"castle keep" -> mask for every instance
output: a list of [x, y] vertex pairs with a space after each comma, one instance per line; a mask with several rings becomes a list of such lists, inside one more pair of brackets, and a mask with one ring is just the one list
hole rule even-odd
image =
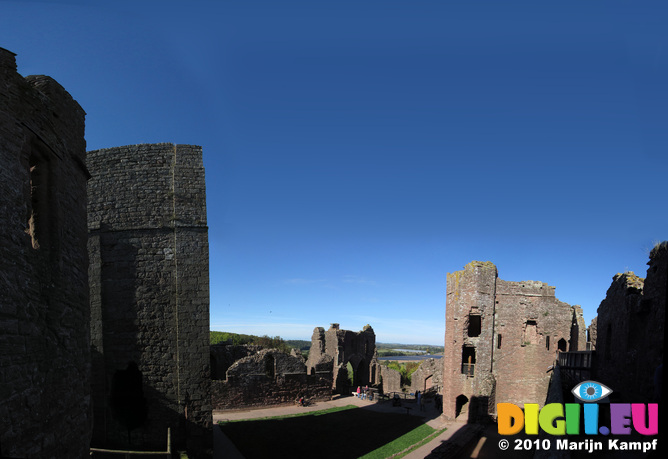
[[88, 175], [85, 164], [84, 112], [75, 100], [54, 80], [45, 76], [23, 77], [17, 73], [15, 54], [0, 48], [0, 369], [0, 457], [67, 457], [78, 458], [87, 456], [91, 432], [90, 393], [89, 313], [86, 242], [86, 182]]
[[173, 444], [179, 448], [188, 439], [190, 449], [211, 443], [211, 415], [209, 356], [209, 308], [208, 233], [206, 215], [204, 174], [201, 148], [187, 145], [156, 144], [120, 147], [89, 152], [87, 161], [91, 176], [88, 186], [88, 240], [91, 315], [92, 375], [94, 418], [93, 446], [165, 450], [167, 427], [171, 429]]
[[518, 282], [504, 281], [498, 278], [496, 266], [489, 262], [474, 261], [465, 266], [464, 270], [447, 275], [447, 283], [445, 350], [443, 360], [443, 414], [450, 419], [465, 413], [472, 421], [496, 412], [496, 403], [507, 402], [521, 406], [525, 403], [544, 404], [550, 377], [548, 369], [555, 361], [556, 351], [584, 349], [586, 339], [581, 309], [555, 299], [554, 288], [545, 283], [532, 281]]

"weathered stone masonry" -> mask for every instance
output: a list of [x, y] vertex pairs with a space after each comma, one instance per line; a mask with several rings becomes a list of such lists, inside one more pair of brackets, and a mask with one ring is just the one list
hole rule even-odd
[[[212, 386], [212, 402], [215, 409], [230, 409], [257, 408], [271, 405], [292, 404], [300, 397], [304, 397], [309, 400], [330, 400], [332, 396], [332, 385], [331, 372], [308, 375], [303, 357], [286, 354], [274, 349], [264, 349], [252, 353], [236, 361], [228, 367], [223, 377], [213, 381]], [[239, 348], [242, 346], [224, 346], [234, 348]], [[219, 348], [217, 354], [224, 352]], [[230, 354], [237, 354], [233, 350]]]
[[121, 384], [124, 370], [131, 364], [136, 365], [141, 375], [143, 392], [135, 395], [144, 399], [136, 413], [138, 428], [132, 430], [132, 447], [157, 450], [165, 448], [167, 426], [171, 428], [173, 445], [181, 447], [187, 437], [191, 448], [201, 451], [211, 442], [211, 412], [209, 356], [209, 321], [208, 244], [204, 174], [201, 148], [187, 145], [156, 144], [127, 146], [88, 152], [88, 164], [92, 177], [88, 185], [89, 200], [88, 215], [90, 271], [91, 332], [95, 418], [93, 446], [128, 447], [127, 420], [123, 421], [123, 402], [115, 397], [115, 387]]
[[88, 175], [85, 165], [84, 112], [75, 100], [54, 80], [45, 76], [23, 77], [17, 73], [15, 54], [0, 48], [0, 376], [0, 457], [48, 457], [79, 458], [87, 456], [91, 432], [90, 393], [89, 314], [86, 239], [86, 182]]
[[[347, 330], [341, 330], [338, 323], [333, 323], [327, 331], [320, 327], [314, 329], [309, 357], [306, 363], [309, 374], [331, 371], [334, 384], [333, 391], [340, 393], [348, 393], [355, 387], [363, 385], [376, 385], [380, 383], [380, 365], [377, 358], [375, 339], [375, 334], [371, 326], [367, 324], [360, 333]], [[353, 387], [350, 386], [349, 377], [349, 371], [352, 371]]]
[[595, 337], [596, 354], [593, 369], [596, 380], [612, 388], [611, 401], [620, 402], [655, 402], [659, 399], [654, 378], [658, 366], [663, 362], [664, 344], [666, 299], [668, 288], [668, 241], [657, 245], [651, 252], [645, 279], [638, 277], [632, 271], [615, 275], [612, 283], [598, 309], [597, 320], [592, 323], [592, 330]]
[[471, 420], [496, 413], [496, 403], [505, 402], [521, 406], [525, 403], [544, 404], [550, 377], [548, 367], [553, 364], [558, 349], [563, 351], [584, 349], [585, 330], [578, 330], [584, 323], [580, 307], [574, 307], [555, 299], [554, 288], [536, 281], [510, 282], [498, 279], [496, 266], [489, 262], [474, 261], [465, 266], [464, 270], [447, 275], [447, 287], [446, 324], [443, 383], [443, 414], [450, 419], [465, 413]]

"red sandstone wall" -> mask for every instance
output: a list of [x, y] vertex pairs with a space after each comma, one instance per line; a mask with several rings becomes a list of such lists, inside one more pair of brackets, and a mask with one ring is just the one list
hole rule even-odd
[[[496, 403], [505, 402], [521, 405], [526, 402], [544, 404], [549, 382], [548, 367], [554, 363], [560, 339], [564, 349], [568, 351], [574, 319], [573, 307], [554, 298], [554, 288], [542, 282], [509, 282], [498, 279], [496, 267], [490, 262], [471, 262], [463, 270], [448, 275], [447, 287], [445, 351], [443, 361], [443, 410], [445, 418], [453, 418], [461, 413], [472, 418], [496, 413]], [[467, 355], [475, 355], [473, 374], [465, 374], [461, 364], [468, 363]], [[481, 325], [475, 328], [468, 325], [477, 322]], [[574, 336], [582, 336], [578, 330]]]

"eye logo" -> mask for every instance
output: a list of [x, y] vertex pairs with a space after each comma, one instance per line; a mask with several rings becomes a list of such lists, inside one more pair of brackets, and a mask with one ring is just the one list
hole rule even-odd
[[595, 381], [585, 381], [573, 387], [572, 392], [575, 397], [584, 402], [595, 402], [609, 395], [613, 391], [606, 386]]

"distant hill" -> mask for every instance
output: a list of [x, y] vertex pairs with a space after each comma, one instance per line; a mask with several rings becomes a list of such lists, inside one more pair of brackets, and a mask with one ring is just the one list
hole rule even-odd
[[[210, 331], [210, 344], [217, 344], [224, 343], [237, 345], [248, 344], [258, 345], [268, 348], [275, 348], [288, 352], [292, 349], [297, 349], [302, 351], [306, 351], [310, 350], [311, 344], [311, 340], [285, 340], [279, 336], [271, 337], [266, 335], [260, 336], [217, 331]], [[388, 343], [381, 343], [377, 342], [376, 345], [379, 356], [392, 356], [413, 355], [426, 353], [433, 354], [441, 354], [445, 351], [443, 346], [416, 344]], [[409, 352], [411, 351], [424, 351], [422, 352]], [[395, 351], [399, 349], [402, 351]]]

